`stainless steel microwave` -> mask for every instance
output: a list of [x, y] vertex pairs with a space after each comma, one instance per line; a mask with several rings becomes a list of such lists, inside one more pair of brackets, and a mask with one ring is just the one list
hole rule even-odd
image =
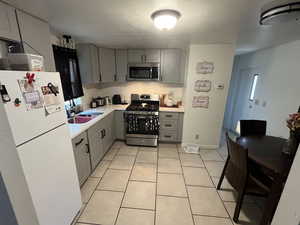
[[137, 80], [146, 81], [159, 81], [160, 79], [160, 63], [137, 63], [135, 64], [128, 64], [128, 75], [127, 80], [132, 81], [139, 81]]

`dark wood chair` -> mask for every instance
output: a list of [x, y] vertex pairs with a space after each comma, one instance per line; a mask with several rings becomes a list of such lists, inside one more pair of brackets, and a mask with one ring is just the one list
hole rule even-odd
[[255, 135], [260, 136], [264, 136], [266, 135], [267, 121], [261, 120], [240, 120], [240, 136], [250, 136]]
[[269, 188], [262, 183], [258, 179], [251, 175], [249, 168], [248, 159], [248, 150], [243, 148], [243, 147], [235, 142], [229, 138], [228, 133], [226, 133], [226, 138], [228, 150], [228, 156], [220, 178], [219, 182], [217, 186], [217, 190], [220, 190], [224, 177], [226, 177], [228, 181], [238, 193], [237, 201], [233, 219], [237, 224], [243, 200], [245, 195], [252, 195], [257, 196], [266, 197], [269, 192]]

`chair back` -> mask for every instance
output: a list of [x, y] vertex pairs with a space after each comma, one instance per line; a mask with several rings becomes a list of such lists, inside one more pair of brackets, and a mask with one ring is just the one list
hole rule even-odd
[[232, 140], [228, 135], [228, 133], [226, 133], [226, 137], [228, 150], [228, 164], [226, 169], [225, 176], [231, 185], [238, 191], [242, 190], [246, 184], [248, 177], [248, 150], [244, 148], [240, 145]]
[[267, 122], [262, 120], [240, 120], [240, 135], [243, 136], [252, 136], [250, 135], [265, 136], [266, 134]]

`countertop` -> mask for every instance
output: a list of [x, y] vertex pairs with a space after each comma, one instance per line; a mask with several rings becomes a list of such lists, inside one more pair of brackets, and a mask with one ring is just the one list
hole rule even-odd
[[[106, 106], [95, 108], [97, 109], [91, 109], [84, 111], [86, 112], [90, 111], [91, 112], [103, 112], [103, 114], [96, 117], [88, 122], [81, 124], [68, 124], [70, 132], [71, 138], [72, 139], [76, 137], [82, 133], [83, 132], [87, 130], [92, 126], [104, 118], [112, 112], [115, 111], [124, 111], [127, 107], [129, 105], [106, 105]], [[184, 112], [184, 108], [182, 107], [176, 108], [160, 107], [160, 112], [178, 112], [182, 113]]]

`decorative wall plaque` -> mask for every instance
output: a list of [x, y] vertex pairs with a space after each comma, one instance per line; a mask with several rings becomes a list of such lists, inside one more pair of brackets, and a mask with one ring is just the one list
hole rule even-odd
[[197, 80], [195, 83], [194, 90], [197, 92], [209, 92], [211, 89], [211, 85], [212, 85], [210, 80]]
[[208, 108], [209, 104], [209, 97], [207, 96], [194, 96], [193, 98], [192, 107], [195, 108]]
[[200, 74], [212, 74], [214, 71], [214, 64], [215, 63], [211, 62], [204, 61], [202, 62], [197, 63], [196, 70], [197, 73]]

